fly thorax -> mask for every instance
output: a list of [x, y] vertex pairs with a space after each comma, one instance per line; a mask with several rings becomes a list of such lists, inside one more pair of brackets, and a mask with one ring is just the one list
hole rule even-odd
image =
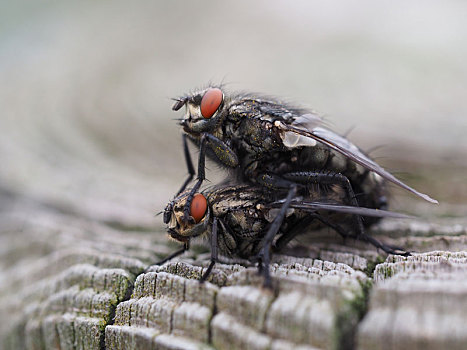
[[230, 225], [234, 230], [233, 231], [236, 237], [241, 240], [255, 238], [262, 234], [266, 223], [263, 219], [259, 217], [253, 209], [252, 212], [247, 208], [243, 209], [239, 209], [229, 213], [228, 218]]
[[311, 147], [305, 147], [300, 150], [298, 157], [298, 163], [301, 169], [308, 169], [312, 170], [317, 169], [323, 169], [327, 162], [330, 155], [330, 149], [320, 144], [315, 145], [317, 146]]
[[229, 138], [225, 135], [221, 127], [219, 126], [218, 126], [211, 132], [213, 136], [214, 136], [219, 139], [227, 143], [230, 142]]
[[275, 132], [272, 128], [272, 124], [270, 122], [254, 118], [248, 118], [241, 122], [235, 136], [244, 152], [257, 155], [279, 149], [282, 147]]
[[218, 217], [222, 217], [228, 213], [234, 213], [238, 211], [242, 211], [242, 207], [248, 204], [246, 200], [235, 196], [226, 196], [213, 203], [211, 203], [214, 216]]

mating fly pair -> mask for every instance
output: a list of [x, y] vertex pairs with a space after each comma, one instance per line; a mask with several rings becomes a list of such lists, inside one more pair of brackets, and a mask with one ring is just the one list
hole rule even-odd
[[[196, 173], [190, 159], [186, 138], [200, 147], [196, 184], [187, 192], [183, 202], [183, 215], [177, 219], [180, 228], [196, 224], [196, 220], [190, 211], [196, 194], [205, 178], [205, 156], [231, 170], [232, 182], [256, 186], [265, 199], [263, 203], [281, 203], [278, 213], [263, 236], [257, 255], [260, 259], [269, 254], [270, 244], [263, 244], [279, 233], [284, 222], [289, 225], [286, 213], [301, 199], [305, 202], [326, 203], [331, 192], [338, 196], [337, 205], [355, 208], [384, 209], [388, 206], [386, 183], [391, 182], [432, 203], [438, 202], [403, 183], [372, 160], [362, 151], [343, 137], [323, 127], [321, 117], [311, 112], [253, 94], [244, 93], [228, 94], [222, 86], [206, 88], [177, 99], [172, 109], [176, 111], [185, 106], [186, 112], [180, 123], [184, 131], [184, 150], [189, 172], [189, 176], [178, 193], [182, 193]], [[354, 212], [352, 225], [347, 228], [356, 238], [367, 239], [363, 228], [377, 220], [362, 212]], [[178, 198], [169, 203], [164, 214], [164, 223], [169, 224]], [[377, 243], [373, 238], [369, 241], [387, 252], [395, 252], [391, 248]], [[340, 222], [332, 219], [325, 224], [335, 229]], [[176, 228], [172, 227], [168, 232], [177, 240]], [[242, 239], [240, 234], [236, 239], [236, 244]], [[186, 238], [179, 237], [181, 241], [186, 243]], [[241, 190], [250, 191], [252, 186]], [[379, 218], [387, 215], [372, 215]], [[326, 208], [330, 213], [334, 209]], [[211, 267], [215, 259], [214, 254]]]

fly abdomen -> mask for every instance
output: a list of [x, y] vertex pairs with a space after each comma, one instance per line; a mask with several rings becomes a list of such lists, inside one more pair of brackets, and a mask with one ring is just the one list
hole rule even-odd
[[311, 147], [304, 147], [299, 151], [298, 162], [294, 170], [305, 171], [325, 171], [339, 173], [347, 177], [355, 192], [358, 202], [360, 206], [382, 209], [387, 206], [387, 200], [386, 185], [384, 179], [380, 176], [349, 159], [345, 157], [341, 154], [321, 144]]

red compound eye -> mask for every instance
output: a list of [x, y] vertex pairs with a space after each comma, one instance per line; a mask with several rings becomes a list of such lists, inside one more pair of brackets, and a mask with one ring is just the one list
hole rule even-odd
[[198, 193], [194, 195], [190, 208], [190, 215], [194, 218], [196, 223], [200, 222], [201, 220], [204, 216], [206, 212], [207, 208], [207, 201], [205, 197], [200, 193]]
[[202, 116], [207, 119], [211, 118], [213, 114], [214, 114], [221, 104], [223, 99], [223, 95], [222, 91], [218, 88], [210, 88], [206, 92], [201, 101], [200, 107]]

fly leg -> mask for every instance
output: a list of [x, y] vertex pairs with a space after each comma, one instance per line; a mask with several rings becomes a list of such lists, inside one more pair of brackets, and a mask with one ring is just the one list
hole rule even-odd
[[204, 133], [200, 140], [200, 150], [198, 162], [198, 172], [197, 181], [191, 190], [187, 198], [186, 203], [184, 209], [184, 222], [195, 223], [193, 219], [190, 214], [190, 207], [195, 193], [197, 193], [201, 185], [205, 178], [205, 162], [206, 146], [207, 140]]
[[189, 242], [185, 242], [187, 243], [184, 243], [183, 247], [162, 260], [156, 263], [156, 265], [161, 265], [170, 260], [182, 254], [186, 251], [189, 250], [190, 245]]
[[299, 235], [303, 233], [304, 229], [313, 221], [316, 219], [316, 214], [310, 213], [309, 215], [301, 220], [291, 229], [285, 233], [280, 236], [276, 241], [273, 246], [273, 252], [279, 252], [292, 240]]
[[[291, 241], [299, 235], [304, 233], [304, 229], [315, 220], [318, 220], [335, 231], [342, 236], [344, 240], [350, 237], [356, 239], [357, 235], [349, 233], [349, 232], [339, 225], [335, 224], [330, 221], [326, 219], [321, 215], [315, 212], [311, 212], [287, 232], [278, 238], [273, 247], [275, 252], [279, 252]], [[365, 234], [362, 231], [359, 235], [360, 236]]]
[[214, 217], [212, 226], [211, 241], [211, 261], [207, 269], [202, 276], [200, 280], [201, 283], [205, 282], [210, 274], [215, 264], [218, 260], [217, 240], [218, 222], [218, 218]]
[[[194, 167], [191, 158], [187, 142], [187, 136], [184, 134], [182, 137], [184, 153], [184, 156], [189, 174], [188, 177], [182, 185], [178, 192], [176, 193], [175, 198], [183, 191], [184, 191], [189, 182], [192, 180], [195, 173]], [[163, 214], [163, 223], [168, 224], [170, 220], [173, 207], [174, 203], [172, 200], [166, 207]]]
[[[307, 185], [308, 184], [329, 185], [338, 184], [344, 187], [346, 191], [347, 195], [349, 201], [352, 206], [359, 207], [359, 205], [349, 180], [346, 176], [339, 173], [309, 172], [297, 172], [293, 173], [284, 174], [283, 177], [288, 180], [298, 183]], [[354, 215], [357, 235], [364, 234], [364, 230], [362, 218], [360, 215]]]
[[296, 185], [292, 185], [289, 190], [288, 194], [279, 212], [271, 224], [266, 234], [261, 243], [261, 250], [258, 255], [259, 265], [259, 270], [264, 276], [264, 287], [268, 288], [272, 287], [271, 279], [269, 269], [270, 260], [271, 258], [270, 253], [273, 240], [275, 236], [279, 230], [283, 222], [284, 218], [292, 200], [296, 193], [297, 187]]
[[368, 235], [363, 231], [359, 232], [357, 235], [349, 233], [346, 229], [339, 225], [331, 222], [321, 215], [315, 213], [314, 217], [326, 225], [334, 230], [338, 233], [345, 239], [350, 237], [355, 239], [359, 239], [367, 242], [371, 244], [375, 247], [382, 250], [388, 254], [408, 256], [411, 254], [405, 251], [401, 248], [390, 245], [383, 243], [372, 237]]
[[[154, 264], [155, 265], [161, 265], [168, 261], [169, 261], [178, 256], [181, 255], [188, 250], [189, 250], [190, 246], [189, 241], [188, 241], [186, 242], [185, 242], [182, 248], [174, 252], [162, 260], [159, 261]], [[145, 269], [145, 273], [146, 272], [148, 271], [150, 267], [149, 267]]]
[[222, 163], [230, 167], [236, 167], [238, 164], [238, 158], [234, 151], [225, 143], [213, 135], [208, 133], [202, 133], [200, 140], [200, 150], [198, 162], [198, 171], [197, 182], [191, 190], [187, 198], [184, 210], [184, 221], [187, 222], [194, 223], [194, 221], [190, 215], [190, 208], [194, 195], [199, 189], [205, 178], [205, 168], [206, 148], [208, 144], [212, 150]]
[[407, 256], [411, 256], [410, 252], [405, 252], [402, 248], [387, 244], [381, 242], [373, 237], [369, 236], [365, 232], [361, 232], [356, 235], [351, 234], [341, 226], [333, 223], [325, 219], [322, 215], [317, 215], [317, 219], [319, 220], [324, 224], [330, 227], [340, 234], [344, 239], [350, 237], [364, 241], [383, 251], [388, 254]]
[[187, 138], [186, 134], [183, 134], [182, 138], [183, 142], [184, 155], [189, 175], [177, 193], [175, 197], [183, 191], [191, 180], [192, 180], [195, 174], [194, 166], [193, 165], [188, 146], [187, 142]]
[[362, 234], [358, 238], [371, 244], [375, 247], [380, 249], [389, 254], [405, 256], [411, 256], [411, 253], [406, 251], [403, 249], [399, 247], [383, 243], [372, 237], [366, 234]]

